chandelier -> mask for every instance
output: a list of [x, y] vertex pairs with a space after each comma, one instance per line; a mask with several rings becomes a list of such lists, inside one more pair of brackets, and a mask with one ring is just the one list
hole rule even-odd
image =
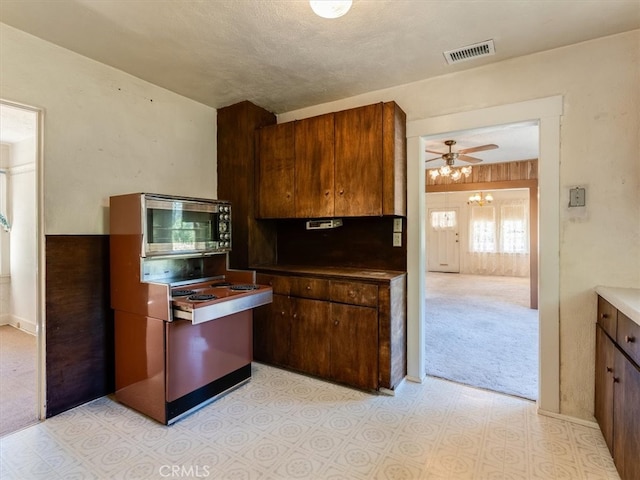
[[446, 177], [450, 177], [452, 180], [457, 181], [464, 177], [465, 178], [469, 177], [472, 171], [472, 166], [465, 166], [457, 168], [452, 167], [449, 165], [445, 165], [435, 169], [429, 169], [429, 174], [434, 181], [438, 176]]
[[485, 204], [489, 204], [493, 202], [493, 197], [490, 192], [485, 195], [481, 192], [480, 193], [476, 193], [470, 196], [467, 203], [470, 205], [484, 206]]

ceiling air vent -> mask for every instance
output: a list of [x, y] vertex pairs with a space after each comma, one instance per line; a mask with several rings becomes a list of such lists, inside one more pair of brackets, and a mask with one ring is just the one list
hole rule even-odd
[[483, 42], [444, 52], [444, 55], [448, 64], [454, 64], [465, 61], [481, 57], [493, 55], [495, 54], [495, 49], [493, 40], [488, 40]]

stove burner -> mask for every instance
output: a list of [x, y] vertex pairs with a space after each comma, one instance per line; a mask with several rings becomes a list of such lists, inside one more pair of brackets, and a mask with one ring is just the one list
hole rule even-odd
[[210, 285], [212, 286], [210, 287], [228, 287], [232, 285], [232, 283], [228, 282], [218, 282]]
[[192, 295], [188, 297], [188, 300], [195, 301], [205, 301], [212, 300], [217, 298], [219, 298], [214, 295], [208, 294], [195, 294], [197, 295]]
[[235, 285], [229, 286], [230, 290], [241, 291], [246, 291], [258, 289], [258, 286], [257, 286], [253, 284], [237, 284], [239, 285]]
[[172, 292], [172, 296], [175, 297], [192, 295], [196, 293], [195, 290], [175, 290]]

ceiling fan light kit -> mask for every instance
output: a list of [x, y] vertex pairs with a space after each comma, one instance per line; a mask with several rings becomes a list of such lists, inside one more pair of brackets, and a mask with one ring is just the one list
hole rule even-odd
[[457, 152], [452, 152], [452, 146], [458, 143], [454, 140], [447, 140], [443, 143], [448, 146], [449, 151], [444, 153], [427, 149], [425, 151], [429, 153], [436, 153], [441, 156], [426, 160], [425, 163], [441, 159], [445, 161], [446, 165], [433, 169], [429, 169], [429, 173], [433, 181], [439, 176], [450, 177], [452, 180], [457, 181], [464, 177], [465, 178], [469, 177], [472, 171], [472, 166], [465, 166], [458, 168], [453, 168], [455, 160], [460, 160], [469, 163], [479, 163], [483, 160], [466, 154], [469, 153], [490, 150], [498, 148], [496, 144], [488, 144], [470, 148], [462, 149]]
[[448, 164], [439, 168], [429, 170], [429, 174], [434, 181], [438, 176], [449, 177], [453, 180], [457, 181], [464, 177], [465, 178], [469, 177], [472, 171], [472, 166], [466, 166], [458, 168], [451, 168]]

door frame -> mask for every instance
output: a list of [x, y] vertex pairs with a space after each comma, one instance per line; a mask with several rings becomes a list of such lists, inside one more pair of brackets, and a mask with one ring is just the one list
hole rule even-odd
[[560, 149], [560, 121], [563, 110], [563, 99], [562, 95], [433, 117], [407, 122], [407, 177], [412, 180], [407, 183], [407, 248], [408, 262], [407, 317], [407, 379], [421, 383], [425, 377], [424, 326], [426, 245], [425, 222], [425, 141], [423, 137], [484, 127], [534, 121], [539, 124], [539, 168], [538, 193], [539, 219], [538, 294], [539, 316], [539, 378], [537, 407], [540, 412], [560, 413], [560, 378], [559, 279], [560, 187], [559, 183]]
[[44, 193], [43, 161], [44, 119], [44, 109], [0, 98], [0, 103], [10, 107], [30, 111], [36, 113], [36, 149], [35, 156], [36, 196], [35, 202], [36, 218], [36, 290], [35, 294], [36, 304], [36, 394], [38, 420], [46, 419], [46, 341], [45, 318], [45, 256], [44, 227]]

